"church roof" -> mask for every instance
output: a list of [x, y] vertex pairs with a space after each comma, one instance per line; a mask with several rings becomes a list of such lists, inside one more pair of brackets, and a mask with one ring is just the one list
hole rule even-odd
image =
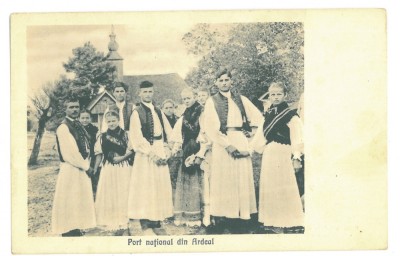
[[154, 84], [154, 92], [155, 90], [154, 99], [156, 105], [161, 105], [163, 101], [167, 99], [171, 99], [177, 102], [181, 102], [180, 94], [183, 89], [188, 87], [185, 81], [176, 73], [169, 73], [167, 74], [138, 75], [127, 76], [123, 76], [123, 82], [129, 86], [129, 93], [130, 101], [135, 102], [135, 103], [140, 101], [138, 94], [139, 86], [141, 82], [146, 80]]
[[89, 104], [87, 108], [90, 112], [96, 104], [105, 96], [103, 95], [108, 95], [115, 103], [116, 101], [116, 100], [113, 95], [106, 90], [104, 90], [104, 91], [96, 96], [97, 97], [93, 99]]
[[106, 57], [107, 60], [122, 60], [123, 58], [119, 55], [117, 51], [118, 51], [119, 46], [115, 39], [116, 39], [116, 35], [114, 32], [114, 27], [112, 26], [111, 30], [111, 34], [109, 35], [110, 39], [108, 46], [109, 52]]

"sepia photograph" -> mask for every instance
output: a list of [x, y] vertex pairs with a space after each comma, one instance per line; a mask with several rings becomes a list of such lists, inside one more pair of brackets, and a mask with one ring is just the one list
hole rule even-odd
[[304, 86], [304, 32], [302, 23], [267, 23], [210, 24], [202, 23], [177, 29], [173, 26], [152, 30], [120, 25], [98, 26], [33, 26], [27, 28], [29, 95], [27, 106], [28, 156], [28, 232], [30, 236], [64, 236], [246, 234], [304, 233], [304, 201], [304, 160], [302, 130], [303, 109], [299, 102]]
[[[12, 239], [19, 253], [66, 253], [185, 252], [246, 250], [369, 249], [382, 249], [387, 244], [386, 159], [385, 143], [386, 123], [369, 121], [381, 121], [385, 118], [376, 114], [386, 110], [385, 106], [365, 109], [369, 98], [377, 97], [385, 101], [385, 40], [364, 45], [365, 49], [377, 51], [362, 57], [378, 66], [376, 74], [366, 78], [368, 68], [360, 64], [362, 52], [355, 52], [345, 41], [352, 42], [372, 32], [384, 37], [385, 13], [373, 9], [338, 11], [235, 11], [103, 13], [13, 14], [11, 18], [12, 41], [18, 40], [14, 47], [12, 69], [13, 83], [24, 83], [16, 104], [25, 111], [18, 114], [20, 136], [12, 135], [13, 143], [12, 154], [26, 154], [26, 162], [20, 161], [12, 167], [21, 171], [13, 176], [13, 216], [13, 239], [18, 234], [29, 242], [22, 246], [20, 240]], [[346, 73], [350, 80], [368, 79], [348, 90], [365, 92], [371, 85], [384, 88], [377, 94], [371, 90], [363, 97], [337, 96], [338, 106], [333, 112], [331, 103], [323, 97], [333, 96], [348, 85], [335, 83]], [[375, 205], [375, 210], [355, 221], [346, 209], [356, 207], [356, 197], [361, 211], [366, 204]], [[333, 34], [324, 30], [319, 21], [331, 25], [338, 16], [345, 17], [336, 27], [338, 43], [329, 42]], [[348, 23], [367, 14], [374, 18], [367, 23], [357, 22], [359, 34], [352, 35]], [[338, 60], [332, 57], [341, 52], [349, 52], [354, 60], [338, 68]], [[361, 155], [371, 155], [369, 163], [357, 164]], [[368, 226], [375, 217], [381, 218], [381, 225]], [[27, 246], [39, 240], [42, 247]], [[76, 245], [67, 250], [60, 245]], [[357, 192], [370, 187], [362, 196]], [[349, 147], [336, 151], [347, 142]], [[323, 241], [313, 248], [313, 241]], [[336, 48], [329, 47], [324, 42], [332, 43]], [[25, 72], [20, 78], [14, 74]]]

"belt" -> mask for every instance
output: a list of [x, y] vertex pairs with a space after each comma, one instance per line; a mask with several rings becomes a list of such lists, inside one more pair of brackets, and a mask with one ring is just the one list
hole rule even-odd
[[[227, 131], [243, 131], [243, 128], [241, 127], [227, 127]], [[251, 126], [252, 130], [253, 129], [259, 128], [256, 126]]]
[[227, 131], [241, 131], [244, 129], [241, 127], [227, 127]]
[[162, 135], [158, 135], [160, 136], [155, 136], [154, 135], [153, 140], [161, 140], [162, 139]]

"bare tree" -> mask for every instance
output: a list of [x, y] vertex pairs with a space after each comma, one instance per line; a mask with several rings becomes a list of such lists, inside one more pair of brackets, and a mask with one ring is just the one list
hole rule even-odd
[[33, 147], [28, 164], [29, 165], [37, 164], [38, 157], [40, 150], [41, 141], [46, 127], [49, 129], [54, 130], [58, 127], [64, 117], [64, 112], [63, 103], [66, 97], [71, 96], [78, 97], [82, 106], [87, 106], [91, 99], [97, 95], [100, 86], [106, 85], [106, 89], [110, 90], [115, 78], [112, 76], [115, 70], [115, 66], [108, 62], [103, 53], [97, 51], [93, 45], [88, 42], [84, 46], [73, 49], [73, 56], [69, 59], [67, 63], [63, 63], [66, 73], [74, 73], [74, 79], [69, 79], [64, 75], [60, 75], [60, 78], [54, 82], [46, 84], [31, 100], [36, 110], [36, 116], [38, 119], [38, 127]]
[[36, 110], [35, 114], [38, 120], [38, 126], [33, 147], [28, 163], [28, 165], [32, 165], [37, 164], [38, 155], [39, 155], [42, 138], [45, 130], [45, 126], [47, 121], [51, 118], [52, 114], [51, 102], [53, 93], [54, 85], [49, 83], [40, 91], [34, 96], [31, 99], [32, 102]]

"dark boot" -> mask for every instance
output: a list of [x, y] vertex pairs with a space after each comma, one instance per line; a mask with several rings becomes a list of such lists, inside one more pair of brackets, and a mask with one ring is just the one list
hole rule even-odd
[[83, 236], [83, 232], [80, 231], [82, 230], [77, 229], [73, 229], [75, 230], [72, 230], [68, 232], [62, 234], [62, 237], [76, 237]]

